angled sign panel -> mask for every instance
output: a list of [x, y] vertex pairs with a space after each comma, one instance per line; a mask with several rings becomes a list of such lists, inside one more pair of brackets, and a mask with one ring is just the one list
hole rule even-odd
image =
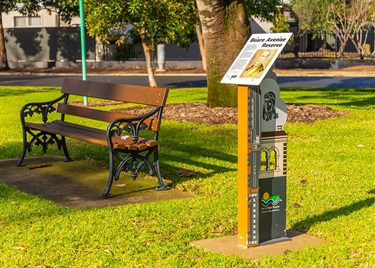
[[221, 81], [221, 83], [227, 84], [248, 85], [259, 85], [262, 81], [285, 46], [292, 35], [292, 33], [271, 33], [267, 34], [253, 34], [243, 48]]

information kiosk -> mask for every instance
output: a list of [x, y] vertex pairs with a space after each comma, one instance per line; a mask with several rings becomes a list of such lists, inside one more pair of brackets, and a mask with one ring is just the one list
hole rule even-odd
[[277, 33], [273, 34], [256, 34], [252, 35], [220, 83], [237, 84], [238, 88], [238, 244], [245, 247], [254, 247], [262, 244], [273, 243], [288, 240], [286, 232], [286, 177], [287, 135], [284, 131], [284, 127], [287, 117], [287, 108], [284, 102], [280, 97], [280, 90], [276, 80], [276, 76], [272, 70], [273, 63], [292, 35], [291, 33]]

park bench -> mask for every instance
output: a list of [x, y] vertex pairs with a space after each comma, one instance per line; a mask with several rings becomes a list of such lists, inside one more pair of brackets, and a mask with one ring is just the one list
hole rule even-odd
[[[141, 86], [97, 82], [69, 79], [65, 79], [61, 88], [62, 95], [56, 99], [46, 102], [38, 102], [25, 104], [22, 108], [20, 113], [23, 135], [23, 149], [16, 166], [22, 166], [26, 153], [31, 151], [34, 145], [41, 146], [45, 154], [50, 145], [56, 144], [59, 150], [63, 149], [67, 161], [72, 161], [66, 145], [66, 137], [108, 147], [109, 157], [109, 176], [107, 185], [100, 198], [107, 198], [111, 196], [110, 191], [114, 179], [118, 180], [122, 170], [130, 172], [134, 181], [137, 177], [138, 172], [142, 167], [147, 166], [151, 175], [156, 175], [159, 183], [155, 190], [164, 190], [168, 189], [161, 176], [158, 157], [158, 137], [161, 124], [163, 107], [165, 106], [169, 89]], [[122, 103], [131, 103], [144, 106], [145, 113], [137, 116], [119, 111], [109, 111], [77, 104], [77, 101], [71, 100], [73, 95], [78, 96], [102, 99], [106, 101], [114, 101]], [[82, 120], [88, 122], [96, 122], [100, 121], [107, 122], [103, 128], [93, 127], [99, 123], [77, 124], [77, 117], [93, 120]], [[49, 119], [54, 115], [57, 120]], [[139, 134], [146, 135], [140, 138]]]

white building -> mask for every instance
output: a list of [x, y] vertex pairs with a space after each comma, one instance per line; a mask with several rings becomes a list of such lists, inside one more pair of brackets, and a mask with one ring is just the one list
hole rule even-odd
[[38, 12], [36, 16], [28, 17], [29, 16], [24, 16], [17, 11], [12, 11], [7, 14], [5, 13], [2, 14], [3, 26], [5, 28], [16, 28], [37, 27], [60, 27], [75, 26], [79, 26], [80, 22], [80, 18], [76, 17], [69, 23], [64, 22], [60, 20], [60, 16], [55, 12], [47, 9], [43, 9]]

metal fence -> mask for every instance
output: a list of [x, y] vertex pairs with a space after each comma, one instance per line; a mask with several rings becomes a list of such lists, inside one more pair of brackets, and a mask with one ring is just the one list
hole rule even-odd
[[[134, 44], [128, 43], [120, 46], [114, 45], [105, 45], [108, 49], [104, 58], [119, 61], [144, 60], [145, 58], [142, 46], [139, 44]], [[170, 61], [185, 60], [201, 60], [201, 57], [198, 42], [193, 42], [188, 49], [184, 49], [180, 47], [169, 44], [165, 44], [165, 59]], [[151, 58], [156, 60], [156, 49], [151, 51]], [[155, 43], [155, 49], [156, 45]]]
[[[4, 29], [8, 61], [12, 62], [29, 61], [27, 62], [40, 61], [75, 61], [81, 59], [80, 36], [79, 27], [68, 27], [54, 28], [14, 28]], [[86, 37], [88, 59], [95, 59], [95, 39], [90, 37]]]
[[[58, 61], [78, 61], [81, 59], [80, 30], [78, 27], [64, 27], [56, 28], [52, 27], [50, 28], [11, 28], [5, 29], [5, 36], [8, 61], [13, 62]], [[128, 42], [121, 46], [114, 44], [97, 44], [95, 38], [86, 35], [86, 40], [87, 60], [93, 61], [97, 60], [112, 61], [143, 61], [145, 58], [141, 44], [133, 44]], [[200, 60], [201, 58], [198, 44], [193, 42], [187, 50], [170, 44], [166, 44], [166, 60]], [[152, 57], [156, 60], [156, 52], [154, 51]]]
[[[375, 58], [375, 39], [374, 28], [372, 28], [367, 32], [363, 32], [361, 37], [354, 39], [354, 43], [350, 38], [343, 49], [343, 53], [341, 56], [339, 51], [342, 44], [336, 34], [328, 34], [322, 33], [317, 37], [311, 34], [307, 34], [300, 38], [299, 41], [298, 58], [332, 58], [336, 59], [340, 58], [345, 59], [353, 59], [366, 57], [369, 58]], [[292, 45], [287, 45], [282, 53], [279, 57], [282, 58], [296, 58], [296, 54]], [[358, 47], [363, 48], [358, 52]]]
[[[80, 35], [78, 27], [61, 27], [59, 28], [10, 28], [5, 30], [6, 48], [9, 62], [57, 61], [79, 61], [81, 58]], [[118, 46], [114, 44], [98, 45], [94, 38], [87, 36], [86, 39], [87, 55], [87, 59], [91, 61], [144, 61], [145, 57], [142, 48], [140, 44], [133, 44], [130, 39], [121, 46]], [[299, 41], [298, 57], [302, 58], [339, 58], [339, 53], [340, 43], [336, 35], [332, 34], [321, 34], [319, 38], [315, 38], [311, 35], [305, 35]], [[170, 44], [166, 44], [165, 55], [166, 60], [171, 61], [187, 61], [191, 60], [200, 61], [201, 57], [198, 44], [194, 41], [187, 50]], [[344, 58], [370, 57], [374, 58], [375, 52], [375, 38], [374, 29], [371, 29], [362, 40], [365, 53], [358, 53], [353, 42], [349, 40], [344, 50]], [[279, 57], [282, 58], [295, 58], [296, 56], [292, 45], [287, 45]], [[156, 51], [154, 51], [152, 57], [156, 60]]]

